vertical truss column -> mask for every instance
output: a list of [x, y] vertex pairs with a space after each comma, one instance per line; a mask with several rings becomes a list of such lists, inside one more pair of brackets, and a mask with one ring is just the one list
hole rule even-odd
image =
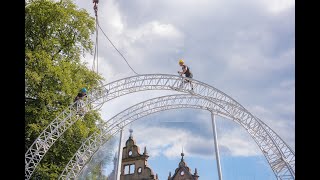
[[219, 178], [219, 180], [222, 180], [222, 176], [220, 162], [219, 150], [218, 145], [217, 133], [216, 128], [215, 117], [213, 113], [214, 112], [211, 112], [212, 124], [214, 138], [215, 150], [217, 165], [218, 172]]
[[118, 149], [118, 160], [116, 168], [115, 175], [116, 175], [115, 180], [120, 180], [121, 169], [122, 153], [122, 141], [123, 127], [121, 127], [120, 130], [120, 135]]

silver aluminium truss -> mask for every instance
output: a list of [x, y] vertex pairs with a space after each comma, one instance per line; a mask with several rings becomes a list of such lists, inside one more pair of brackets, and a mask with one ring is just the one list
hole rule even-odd
[[[227, 103], [219, 101], [211, 101], [197, 96], [180, 94], [181, 95], [172, 95], [155, 98], [145, 101], [130, 107], [113, 117], [101, 126], [101, 129], [93, 134], [83, 142], [81, 146], [69, 162], [60, 176], [59, 179], [76, 179], [83, 168], [99, 148], [101, 146], [113, 136], [117, 134], [123, 127], [141, 118], [151, 114], [171, 109], [184, 108], [193, 108], [207, 110], [213, 113], [233, 120], [240, 124], [249, 132], [255, 131], [255, 133], [249, 133], [255, 141], [263, 153], [275, 174], [278, 179], [294, 179], [294, 168], [283, 160], [290, 158], [289, 162], [294, 163], [294, 155], [286, 154], [288, 156], [282, 156], [287, 149], [283, 147], [279, 147], [274, 142], [274, 133], [272, 137], [267, 131], [266, 128], [270, 128], [266, 125], [261, 123], [261, 121], [253, 116], [245, 110], [238, 107], [233, 107], [225, 108], [228, 106], [233, 106]], [[241, 111], [241, 114], [232, 114], [224, 109], [239, 109], [232, 112]], [[251, 121], [245, 121], [247, 118], [241, 119], [238, 117], [245, 117], [250, 116]], [[282, 166], [278, 166], [279, 158], [283, 164]], [[283, 141], [281, 145], [285, 145]]]
[[[84, 100], [84, 108], [88, 110], [100, 108], [105, 102], [130, 93], [149, 90], [168, 90], [182, 92], [205, 99], [209, 102], [214, 102], [220, 105], [223, 105], [224, 111], [228, 112], [239, 124], [243, 125], [252, 136], [258, 134], [257, 132], [263, 131], [265, 134], [256, 139], [256, 142], [271, 142], [274, 144], [268, 148], [263, 148], [266, 158], [269, 154], [269, 152], [278, 152], [276, 156], [272, 156], [272, 165], [270, 164], [277, 177], [282, 173], [285, 178], [287, 170], [294, 179], [294, 153], [285, 142], [270, 129], [268, 131], [262, 130], [268, 127], [257, 125], [259, 120], [252, 115], [242, 106], [232, 98], [221, 91], [209, 85], [191, 78], [193, 86], [193, 91], [188, 83], [184, 83], [185, 78], [180, 76], [163, 74], [144, 74], [121, 79], [99, 87], [91, 92], [86, 100]], [[48, 150], [61, 135], [75, 122], [84, 116], [75, 115], [78, 111], [78, 107], [72, 104], [54, 119], [37, 138], [27, 151], [25, 155], [25, 179], [30, 179], [36, 167]]]

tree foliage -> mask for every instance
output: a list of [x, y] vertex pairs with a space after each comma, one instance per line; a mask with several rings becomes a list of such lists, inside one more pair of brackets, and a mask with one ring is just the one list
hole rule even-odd
[[[86, 87], [89, 90], [99, 85], [99, 81], [103, 79], [100, 75], [88, 69], [85, 63], [81, 61], [81, 57], [87, 52], [92, 53], [93, 43], [90, 36], [94, 33], [95, 23], [94, 18], [89, 15], [85, 10], [79, 8], [70, 0], [55, 1], [51, 0], [34, 0], [27, 3], [25, 7], [25, 152], [29, 148], [34, 141], [53, 119], [67, 107], [72, 103], [74, 98], [82, 87]], [[82, 141], [90, 135], [96, 128], [96, 124], [102, 121], [99, 112], [92, 111], [86, 114], [83, 121], [78, 121], [64, 133], [50, 149], [39, 164], [32, 177], [34, 179], [57, 179], [60, 174], [67, 163], [80, 146]]]

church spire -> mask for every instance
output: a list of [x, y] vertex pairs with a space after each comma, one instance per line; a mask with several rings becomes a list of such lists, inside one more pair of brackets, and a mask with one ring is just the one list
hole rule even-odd
[[179, 166], [186, 166], [186, 163], [184, 161], [184, 154], [183, 149], [182, 147], [181, 160], [179, 164]]
[[144, 149], [144, 153], [142, 154], [147, 155], [148, 155], [147, 150], [145, 145]]
[[130, 134], [129, 138], [132, 139], [133, 139], [132, 132], [134, 131], [131, 129], [129, 129]]
[[179, 162], [179, 166], [176, 168], [174, 173], [171, 177], [171, 173], [169, 173], [169, 175], [168, 180], [179, 179], [187, 179], [198, 180], [199, 177], [198, 172], [196, 167], [194, 173], [192, 173], [190, 168], [187, 165], [184, 158], [185, 154], [184, 155], [184, 150], [182, 147], [181, 157], [181, 161]]
[[182, 155], [181, 161], [185, 160], [183, 159], [184, 153], [183, 152], [183, 148], [182, 146], [182, 150], [181, 157]]

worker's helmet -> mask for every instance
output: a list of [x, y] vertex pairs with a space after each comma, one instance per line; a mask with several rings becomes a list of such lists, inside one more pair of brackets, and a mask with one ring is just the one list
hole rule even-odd
[[179, 61], [179, 64], [184, 64], [184, 62], [181, 58]]
[[87, 89], [86, 88], [82, 88], [81, 91], [82, 93], [86, 93], [87, 91]]

